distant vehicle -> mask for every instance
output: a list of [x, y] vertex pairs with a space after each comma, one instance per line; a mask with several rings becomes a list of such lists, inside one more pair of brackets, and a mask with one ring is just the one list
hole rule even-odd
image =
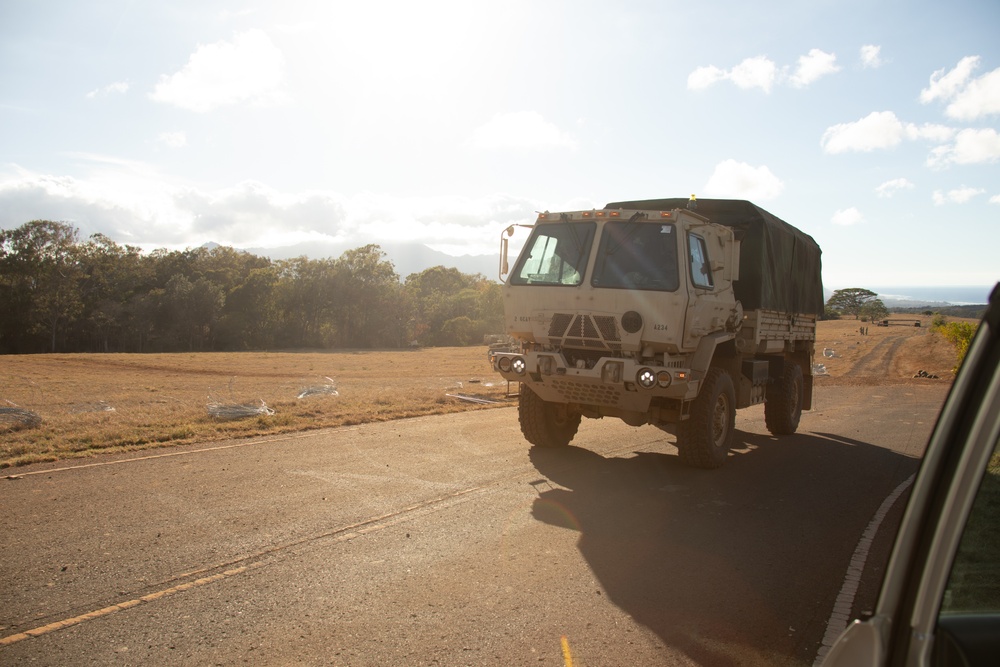
[[896, 325], [906, 326], [921, 327], [921, 321], [918, 319], [884, 319], [877, 322], [877, 326], [886, 327]]
[[941, 411], [913, 487], [888, 566], [874, 614], [849, 626], [823, 659], [823, 667], [941, 666], [992, 667], [1000, 663], [1000, 284], [993, 290], [987, 310]]
[[599, 210], [540, 214], [512, 270], [507, 260], [507, 243], [515, 228], [507, 229], [500, 245], [506, 332], [520, 342], [520, 350], [491, 352], [492, 367], [508, 380], [520, 382], [519, 417], [522, 433], [531, 444], [544, 447], [566, 446], [574, 437], [583, 418], [615, 417], [633, 426], [652, 424], [676, 436], [681, 459], [694, 467], [715, 468], [725, 463], [734, 438], [736, 409], [763, 403], [767, 428], [778, 436], [796, 432], [802, 410], [811, 409], [816, 320], [824, 308], [819, 247], [810, 236], [745, 200], [697, 200], [690, 198], [614, 202]]

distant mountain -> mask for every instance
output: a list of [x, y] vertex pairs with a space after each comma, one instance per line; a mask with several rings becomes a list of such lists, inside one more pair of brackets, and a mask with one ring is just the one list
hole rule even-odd
[[[399, 243], [387, 242], [378, 244], [394, 266], [397, 274], [403, 279], [412, 274], [421, 272], [435, 266], [453, 267], [466, 274], [480, 274], [492, 279], [497, 279], [499, 260], [498, 255], [469, 255], [453, 256], [432, 249], [420, 243]], [[288, 259], [303, 256], [313, 259], [337, 258], [357, 245], [346, 244], [309, 242], [277, 248], [244, 248], [246, 252], [273, 260]]]

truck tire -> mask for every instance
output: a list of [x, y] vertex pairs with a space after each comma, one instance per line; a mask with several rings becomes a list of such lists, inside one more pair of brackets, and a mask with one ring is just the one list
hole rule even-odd
[[787, 362], [781, 377], [773, 381], [766, 393], [764, 411], [766, 428], [774, 435], [791, 435], [797, 430], [801, 417], [803, 397], [803, 374], [801, 366], [793, 362]]
[[689, 419], [681, 423], [678, 431], [677, 444], [681, 460], [688, 465], [699, 468], [712, 469], [720, 467], [725, 463], [734, 438], [735, 424], [735, 391], [732, 379], [727, 371], [713, 366], [707, 373], [698, 396], [692, 403]]
[[540, 398], [528, 387], [522, 383], [520, 388], [518, 408], [518, 414], [521, 431], [528, 442], [539, 447], [563, 447], [568, 445], [576, 434], [581, 421], [581, 413], [570, 411], [566, 405], [547, 402]]

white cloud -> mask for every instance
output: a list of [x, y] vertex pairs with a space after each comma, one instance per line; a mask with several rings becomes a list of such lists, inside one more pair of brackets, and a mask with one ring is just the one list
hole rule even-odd
[[181, 148], [187, 145], [187, 141], [186, 134], [182, 131], [177, 131], [173, 132], [164, 132], [159, 134], [156, 141], [170, 148]]
[[879, 68], [883, 63], [880, 54], [881, 47], [876, 45], [863, 45], [860, 50], [860, 56], [863, 68]]
[[715, 166], [713, 173], [703, 189], [707, 195], [765, 201], [775, 199], [782, 191], [785, 185], [765, 166], [755, 167], [729, 158]]
[[579, 144], [573, 135], [562, 130], [535, 111], [523, 111], [495, 115], [490, 121], [475, 129], [467, 144], [474, 148], [487, 150], [565, 148], [576, 149]]
[[73, 154], [74, 158], [85, 163], [90, 168], [86, 179], [37, 173], [14, 166], [13, 171], [0, 173], [0, 227], [15, 227], [30, 220], [41, 219], [63, 221], [75, 224], [84, 238], [99, 232], [121, 243], [135, 243], [147, 236], [163, 237], [165, 243], [183, 233], [185, 221], [177, 213], [172, 196], [173, 187], [161, 176], [142, 163], [86, 154]]
[[972, 81], [963, 89], [956, 94], [953, 100], [946, 109], [946, 113], [949, 117], [961, 120], [974, 120], [989, 115], [1000, 114], [1000, 67]]
[[973, 80], [972, 73], [979, 65], [981, 60], [979, 56], [966, 56], [951, 71], [939, 70], [931, 74], [929, 86], [921, 91], [920, 100], [924, 103], [940, 100], [950, 102], [945, 110], [946, 115], [957, 120], [975, 120], [985, 116], [1000, 114], [1000, 67]]
[[993, 163], [1000, 159], [1000, 135], [992, 128], [984, 129], [966, 129], [958, 132], [953, 143], [934, 148], [927, 160], [927, 165], [933, 167], [945, 167], [955, 164], [961, 165]]
[[261, 29], [253, 29], [236, 35], [232, 42], [222, 41], [198, 47], [181, 70], [171, 75], [162, 75], [150, 97], [155, 101], [170, 104], [196, 112], [207, 112], [222, 106], [244, 103], [265, 104], [280, 102], [284, 97], [281, 88], [283, 78], [284, 58], [281, 52]]
[[882, 148], [888, 148], [898, 145], [905, 135], [903, 125], [892, 111], [883, 112], [874, 112], [857, 122], [837, 124], [826, 129], [821, 140], [821, 145], [825, 152], [834, 154], [850, 151], [861, 151], [866, 152]]
[[806, 55], [799, 57], [797, 68], [790, 78], [791, 84], [796, 87], [805, 87], [825, 75], [835, 73], [841, 69], [836, 64], [836, 55], [814, 48]]
[[836, 154], [851, 151], [864, 152], [895, 147], [905, 139], [913, 140], [922, 139], [939, 142], [947, 140], [956, 134], [954, 129], [934, 124], [917, 125], [900, 121], [892, 111], [874, 112], [856, 122], [837, 124], [826, 129], [820, 143], [826, 153]]
[[918, 140], [920, 139], [935, 142], [945, 142], [951, 140], [956, 134], [956, 130], [951, 127], [928, 123], [918, 126], [912, 123], [906, 123], [904, 127], [906, 138], [912, 140]]
[[696, 68], [688, 77], [688, 88], [692, 90], [701, 90], [724, 80], [729, 80], [742, 89], [759, 88], [765, 92], [770, 92], [777, 78], [778, 72], [777, 67], [774, 62], [763, 56], [745, 59], [730, 70], [723, 70], [713, 65]]
[[126, 94], [130, 86], [128, 82], [115, 82], [101, 88], [95, 89], [87, 93], [86, 96], [89, 99], [93, 99], [100, 95], [106, 96], [113, 93], [122, 94]]
[[861, 212], [855, 207], [836, 211], [832, 217], [831, 222], [836, 225], [845, 226], [852, 226], [864, 222], [864, 218]]
[[143, 164], [83, 154], [74, 156], [91, 167], [89, 175], [79, 178], [35, 173], [15, 166], [0, 171], [0, 228], [11, 229], [35, 219], [50, 219], [74, 224], [83, 239], [100, 232], [117, 242], [147, 249], [196, 247], [210, 241], [239, 248], [274, 248], [306, 242], [333, 244], [345, 249], [375, 243], [414, 241], [451, 254], [495, 254], [500, 231], [511, 223], [532, 224], [540, 207], [537, 201], [501, 194], [478, 197], [400, 197], [377, 193], [364, 193], [349, 197], [334, 191], [283, 192], [249, 180], [229, 188], [209, 190], [172, 182]]
[[939, 99], [949, 99], [955, 96], [965, 85], [972, 72], [978, 65], [980, 61], [980, 56], [969, 56], [962, 59], [955, 68], [948, 72], [943, 69], [935, 71], [931, 76], [929, 86], [920, 92], [920, 102], [927, 103]]
[[948, 203], [962, 204], [966, 203], [976, 196], [986, 193], [982, 188], [962, 187], [963, 188], [953, 189], [945, 193], [939, 190], [934, 192], [932, 196], [935, 205], [942, 205]]
[[342, 196], [328, 192], [282, 193], [257, 182], [245, 181], [233, 187], [211, 192], [188, 188], [175, 194], [175, 203], [180, 213], [190, 220], [190, 230], [199, 238], [244, 247], [277, 242], [283, 246], [297, 240], [319, 236], [337, 237], [343, 234], [346, 217]]
[[995, 195], [989, 199], [989, 203], [994, 204], [1000, 204], [1000, 195]]
[[770, 92], [776, 84], [786, 83], [799, 88], [807, 86], [825, 75], [839, 71], [840, 67], [836, 65], [836, 55], [814, 48], [809, 53], [798, 58], [795, 70], [789, 76], [787, 67], [779, 68], [776, 63], [765, 56], [748, 57], [728, 71], [713, 65], [698, 67], [689, 74], [687, 82], [688, 90], [702, 90], [726, 79], [742, 89], [758, 88], [766, 93]]
[[743, 89], [759, 88], [765, 92], [770, 92], [777, 76], [777, 68], [774, 62], [763, 56], [758, 56], [746, 59], [736, 66], [728, 73], [728, 77], [734, 84]]
[[885, 182], [878, 186], [875, 191], [878, 196], [884, 198], [889, 198], [899, 191], [912, 189], [916, 186], [906, 178], [897, 178]]
[[699, 90], [707, 88], [714, 84], [727, 78], [727, 73], [723, 70], [715, 66], [704, 66], [696, 68], [688, 77], [687, 86], [690, 90]]

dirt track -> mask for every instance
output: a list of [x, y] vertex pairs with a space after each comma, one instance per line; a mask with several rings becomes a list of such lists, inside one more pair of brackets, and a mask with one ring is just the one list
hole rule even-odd
[[908, 338], [901, 335], [892, 335], [883, 338], [875, 343], [874, 347], [865, 353], [848, 371], [848, 375], [863, 377], [889, 376], [892, 370], [892, 362], [899, 350]]

